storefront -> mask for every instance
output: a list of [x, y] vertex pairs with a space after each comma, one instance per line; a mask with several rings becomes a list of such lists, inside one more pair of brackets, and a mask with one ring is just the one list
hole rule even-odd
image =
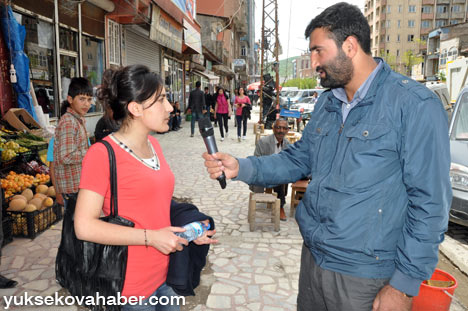
[[[59, 22], [58, 27], [54, 27], [54, 4], [49, 2], [33, 2], [26, 0], [17, 0], [12, 6], [15, 18], [26, 30], [24, 49], [30, 61], [30, 68], [31, 78], [38, 102], [44, 113], [48, 114], [51, 119], [59, 117], [60, 103], [67, 98], [69, 81], [74, 77], [82, 76], [89, 79], [93, 87], [97, 87], [101, 82], [104, 69], [104, 10], [89, 3], [85, 2], [81, 4], [75, 3], [68, 4], [64, 3], [59, 4]], [[93, 105], [88, 113], [102, 111], [101, 107]], [[57, 34], [58, 44], [55, 39]]]
[[149, 39], [149, 32], [136, 25], [128, 25], [124, 27], [125, 29], [125, 37], [124, 41], [126, 54], [126, 65], [141, 64], [145, 65], [155, 72], [161, 75], [161, 48], [159, 44]]

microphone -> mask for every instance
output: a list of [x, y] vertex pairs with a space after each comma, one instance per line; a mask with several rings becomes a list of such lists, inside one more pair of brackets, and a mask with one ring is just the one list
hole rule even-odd
[[[203, 117], [205, 118], [200, 119], [198, 123], [200, 133], [203, 138], [208, 153], [211, 154], [218, 152], [215, 139], [214, 136], [214, 130], [211, 123], [210, 119], [207, 117]], [[219, 182], [222, 189], [226, 189], [226, 178], [224, 172], [221, 173], [223, 174], [216, 178]]]

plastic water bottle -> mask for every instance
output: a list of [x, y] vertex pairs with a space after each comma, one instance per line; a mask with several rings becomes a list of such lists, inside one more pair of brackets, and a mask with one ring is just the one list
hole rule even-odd
[[200, 222], [193, 222], [184, 226], [183, 228], [187, 229], [186, 230], [185, 232], [176, 232], [175, 234], [185, 239], [189, 242], [190, 242], [196, 239], [204, 234], [210, 228], [210, 224], [206, 225], [204, 223]]

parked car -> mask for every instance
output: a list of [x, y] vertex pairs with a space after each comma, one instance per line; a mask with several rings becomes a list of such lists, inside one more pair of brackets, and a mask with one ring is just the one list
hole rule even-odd
[[451, 159], [450, 176], [453, 194], [453, 198], [450, 213], [450, 221], [457, 223], [461, 225], [468, 226], [468, 86], [465, 86], [460, 93], [456, 102], [455, 107], [449, 128], [450, 145]]
[[451, 120], [453, 110], [447, 85], [443, 83], [429, 82], [428, 81], [425, 85], [439, 97], [444, 107], [444, 108], [447, 112], [449, 120]]
[[306, 89], [302, 90], [292, 91], [287, 94], [286, 97], [281, 97], [280, 99], [280, 103], [281, 107], [287, 107], [289, 102], [292, 104], [294, 104], [298, 103], [301, 99], [312, 96], [314, 92], [317, 92], [319, 96], [326, 89]]
[[308, 97], [301, 99], [297, 104], [293, 104], [290, 106], [290, 110], [296, 111], [300, 111], [304, 113], [308, 113], [313, 112], [316, 100], [314, 97]]

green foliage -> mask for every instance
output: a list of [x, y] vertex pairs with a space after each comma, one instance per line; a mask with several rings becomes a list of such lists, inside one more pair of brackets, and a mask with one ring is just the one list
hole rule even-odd
[[294, 78], [296, 79], [291, 79], [283, 83], [282, 84], [283, 87], [297, 87], [300, 89], [312, 89], [316, 87], [317, 85], [317, 83], [315, 79], [307, 78]]
[[411, 75], [411, 71], [413, 66], [421, 63], [425, 60], [424, 59], [423, 57], [414, 55], [413, 51], [411, 50], [407, 50], [404, 54], [403, 58], [403, 62], [405, 66], [407, 72], [406, 73], [407, 77]]
[[440, 71], [438, 74], [438, 79], [443, 82], [446, 82], [446, 76], [444, 72]]

